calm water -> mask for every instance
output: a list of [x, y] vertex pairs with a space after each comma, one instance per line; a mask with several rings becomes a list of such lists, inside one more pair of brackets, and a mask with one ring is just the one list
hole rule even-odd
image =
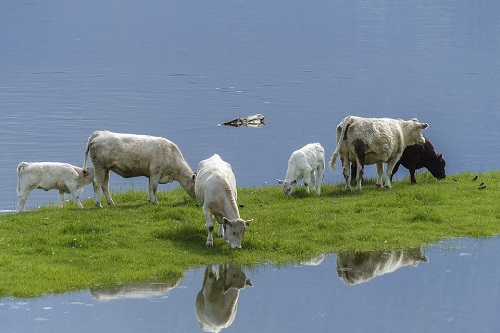
[[[0, 6], [0, 210], [12, 210], [17, 207], [15, 166], [21, 161], [58, 161], [81, 165], [88, 136], [97, 129], [163, 136], [177, 143], [193, 170], [199, 161], [217, 153], [232, 165], [240, 186], [262, 186], [284, 177], [290, 152], [312, 142], [321, 142], [329, 158], [335, 147], [334, 128], [348, 113], [370, 117], [417, 118], [431, 124], [425, 134], [447, 161], [447, 173], [490, 171], [500, 167], [500, 2], [417, 1], [249, 1], [135, 1], [131, 0], [85, 1], [26, 1], [2, 0]], [[338, 270], [337, 261], [378, 262], [388, 270], [396, 269], [383, 260], [388, 254], [327, 255], [319, 265], [281, 268], [266, 266], [242, 271], [253, 285], [239, 291], [238, 311], [227, 331], [249, 332], [262, 331], [370, 331], [447, 332], [496, 331], [499, 325], [499, 238], [486, 241], [464, 240], [445, 242], [409, 254], [423, 254], [429, 259], [373, 278], [366, 271], [343, 266]], [[200, 332], [195, 303], [204, 280], [205, 267], [188, 271], [181, 281], [168, 281], [162, 285], [123, 286], [122, 290], [86, 291], [30, 300], [0, 299], [0, 324], [6, 332], [142, 332]], [[231, 119], [258, 113], [266, 115], [266, 125], [258, 129], [220, 127], [216, 125]], [[28, 198], [27, 209], [57, 201], [57, 193], [36, 190]], [[124, 179], [112, 174], [111, 189], [146, 188], [146, 178]], [[324, 175], [327, 182], [341, 182], [343, 177], [328, 170]], [[88, 186], [81, 197], [93, 196]], [[366, 173], [373, 176], [376, 168], [369, 166]], [[407, 170], [399, 170], [398, 177], [407, 176]], [[177, 185], [162, 185], [161, 190]]]
[[[251, 270], [243, 268], [226, 293], [214, 286], [211, 295], [213, 302], [206, 301], [206, 308], [213, 313], [222, 308], [223, 300], [236, 299], [237, 308], [226, 321], [219, 319], [220, 325], [229, 326], [224, 332], [479, 332], [497, 332], [500, 325], [500, 290], [498, 282], [500, 278], [500, 238], [485, 240], [462, 239], [442, 242], [428, 248], [390, 253], [360, 253], [353, 255], [340, 254], [319, 258], [311, 265], [280, 267], [264, 266]], [[169, 281], [162, 284], [146, 284], [103, 290], [92, 290], [27, 300], [10, 298], [0, 299], [0, 322], [2, 332], [201, 332], [199, 318], [205, 318], [206, 311], [200, 311], [199, 302], [206, 268], [188, 270], [180, 281]], [[242, 274], [254, 286], [236, 290], [241, 284]], [[391, 258], [402, 265], [388, 265]], [[215, 277], [219, 272], [219, 266], [214, 266]], [[428, 262], [417, 260], [424, 255]], [[231, 273], [235, 273], [238, 268], [232, 267]], [[236, 298], [231, 292], [239, 293]]]
[[[60, 161], [82, 166], [87, 137], [97, 129], [163, 136], [177, 143], [194, 170], [199, 161], [217, 152], [233, 166], [239, 186], [260, 186], [284, 177], [287, 161], [292, 151], [310, 142], [321, 142], [329, 158], [335, 148], [334, 127], [348, 114], [409, 119], [415, 116], [431, 125], [426, 134], [446, 159], [448, 173], [497, 170], [500, 163], [500, 93], [500, 2], [420, 1], [414, 4], [403, 1], [314, 1], [184, 1], [29, 1], [4, 0], [0, 4], [0, 141], [0, 210], [10, 210], [16, 207], [16, 166], [21, 161]], [[266, 126], [259, 129], [222, 128], [215, 125], [231, 119], [262, 112], [266, 117]], [[28, 210], [41, 204], [57, 203], [57, 193], [36, 190], [27, 201]], [[126, 180], [116, 176], [110, 180], [113, 189], [146, 188], [146, 178]], [[343, 176], [326, 171], [326, 182], [340, 182]], [[375, 175], [375, 166], [368, 166], [368, 175]], [[92, 196], [90, 186], [82, 196]], [[407, 171], [400, 170], [398, 176], [407, 176]]]

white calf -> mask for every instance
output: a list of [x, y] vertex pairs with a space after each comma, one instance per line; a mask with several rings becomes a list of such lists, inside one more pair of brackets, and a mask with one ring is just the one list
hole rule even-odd
[[83, 208], [78, 196], [78, 190], [93, 181], [94, 173], [93, 168], [89, 168], [85, 171], [81, 168], [66, 163], [52, 162], [35, 162], [31, 163], [25, 162], [21, 162], [17, 168], [18, 184], [17, 189], [17, 193], [19, 197], [17, 212], [23, 212], [28, 197], [31, 191], [36, 188], [46, 190], [55, 189], [59, 190], [59, 207], [63, 208], [64, 193], [70, 193], [79, 208]]
[[[288, 162], [288, 166], [285, 180], [276, 180], [283, 188], [284, 193], [288, 195], [292, 194], [295, 186], [299, 180], [303, 178], [307, 193], [310, 193], [309, 185], [312, 185], [313, 189], [316, 187], [317, 194], [321, 194], [321, 186], [324, 175], [325, 162], [324, 151], [323, 147], [318, 143], [313, 143], [307, 145], [300, 149], [293, 152]], [[317, 176], [317, 188], [315, 184], [316, 180]]]

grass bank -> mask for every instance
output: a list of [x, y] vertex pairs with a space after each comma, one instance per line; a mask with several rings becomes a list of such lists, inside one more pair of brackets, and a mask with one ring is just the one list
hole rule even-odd
[[232, 250], [218, 238], [212, 248], [205, 248], [206, 233], [202, 211], [182, 189], [158, 193], [159, 206], [147, 204], [147, 193], [134, 191], [113, 194], [116, 206], [95, 209], [92, 200], [83, 201], [85, 209], [79, 210], [73, 202], [66, 202], [64, 210], [49, 206], [20, 214], [0, 215], [0, 296], [26, 297], [123, 283], [151, 281], [166, 281], [179, 279], [187, 269], [213, 263], [234, 262], [249, 266], [270, 262], [277, 264], [305, 261], [319, 254], [347, 250], [367, 250], [418, 247], [424, 247], [444, 238], [467, 237], [488, 237], [500, 234], [500, 171], [478, 174], [477, 181], [472, 178], [477, 174], [465, 173], [451, 176], [439, 182], [426, 173], [417, 177], [419, 184], [411, 186], [408, 179], [394, 182], [392, 189], [377, 189], [372, 181], [365, 182], [362, 192], [345, 192], [343, 184], [324, 185], [322, 196], [307, 195], [301, 186], [291, 197], [285, 197], [279, 187], [239, 188], [239, 203], [245, 206], [239, 210], [244, 219], [254, 219], [243, 240], [243, 249], [239, 251]]

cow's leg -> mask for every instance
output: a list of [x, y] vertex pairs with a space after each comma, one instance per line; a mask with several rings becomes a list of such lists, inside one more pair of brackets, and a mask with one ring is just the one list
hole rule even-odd
[[357, 167], [356, 180], [356, 190], [360, 191], [362, 188], [362, 181], [364, 170], [364, 164], [360, 162], [362, 161], [357, 161], [356, 163]]
[[95, 167], [94, 172], [95, 172], [94, 176], [93, 185], [94, 194], [95, 206], [98, 208], [102, 208], [100, 197], [100, 196], [102, 185], [104, 181], [106, 171], [99, 168]]
[[346, 188], [344, 188], [348, 191], [351, 191], [350, 176], [351, 171], [350, 170], [350, 163], [348, 157], [349, 156], [343, 156], [342, 155], [341, 160], [343, 167], [343, 175], [345, 179], [346, 184]]
[[309, 187], [311, 180], [311, 173], [309, 172], [304, 172], [303, 174], [304, 176], [303, 181], [306, 189], [306, 193], [310, 193], [310, 189]]
[[314, 191], [316, 191], [316, 174], [315, 170], [314, 170], [310, 172], [310, 188]]
[[24, 211], [26, 202], [29, 195], [33, 188], [24, 188], [19, 196], [19, 198], [17, 212], [22, 212]]
[[206, 242], [206, 246], [208, 247], [213, 246], [213, 236], [214, 224], [212, 218], [212, 214], [208, 208], [204, 206], [203, 207], [203, 211], [206, 223], [206, 228], [208, 233]]
[[104, 177], [104, 180], [101, 187], [102, 187], [102, 190], [108, 204], [109, 205], [114, 205], [114, 202], [111, 197], [109, 190], [109, 179], [110, 177], [109, 170], [106, 170]]
[[317, 183], [317, 187], [316, 191], [318, 195], [321, 195], [321, 187], [324, 176], [324, 169], [323, 165], [319, 165], [317, 169], [317, 178], [318, 176]]
[[148, 201], [155, 205], [158, 204], [156, 194], [160, 178], [161, 174], [155, 175], [157, 174], [152, 174], [149, 179], [149, 186]]
[[412, 167], [409, 169], [411, 181], [411, 184], [416, 184], [415, 171], [416, 171], [414, 167]]
[[383, 183], [383, 163], [376, 163], [377, 172], [377, 176], [376, 185], [378, 187], [382, 187]]
[[58, 193], [59, 201], [59, 208], [63, 208], [64, 196], [64, 192], [60, 190], [59, 191], [59, 195]]
[[396, 161], [389, 160], [387, 163], [386, 170], [386, 181], [384, 186], [387, 188], [391, 188], [391, 182], [390, 177], [392, 174], [393, 169], [396, 162]]
[[225, 229], [223, 221], [223, 216], [219, 214], [215, 214], [214, 216], [216, 219], [219, 225], [218, 234], [218, 236], [223, 238], [224, 241], [228, 240], [227, 239], [225, 236]]
[[399, 167], [402, 164], [398, 162], [399, 163], [395, 163], [397, 164], [395, 165], [391, 174], [390, 180], [392, 181], [393, 179], [394, 174], [398, 171]]
[[78, 208], [82, 209], [84, 207], [79, 199], [78, 191], [75, 187], [74, 189], [70, 189], [70, 192], [74, 202], [75, 202], [78, 207]]

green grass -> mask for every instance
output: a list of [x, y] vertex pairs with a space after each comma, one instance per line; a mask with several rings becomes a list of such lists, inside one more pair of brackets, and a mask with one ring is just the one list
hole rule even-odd
[[[417, 175], [418, 185], [410, 185], [409, 179], [393, 182], [393, 189], [377, 189], [372, 180], [367, 180], [361, 192], [345, 192], [343, 184], [324, 184], [322, 195], [306, 194], [302, 186], [291, 196], [286, 198], [279, 187], [239, 188], [240, 215], [246, 219], [254, 219], [243, 240], [243, 250], [232, 250], [217, 237], [213, 248], [205, 248], [206, 234], [205, 223], [201, 209], [181, 188], [168, 192], [158, 192], [159, 206], [147, 204], [147, 193], [136, 191], [113, 193], [116, 206], [95, 209], [92, 200], [84, 201], [84, 210], [79, 210], [73, 202], [66, 202], [64, 210], [52, 205], [20, 214], [0, 215], [0, 296], [30, 297], [81, 289], [135, 282], [177, 280], [190, 268], [225, 262], [236, 262], [248, 267], [271, 262], [279, 265], [307, 260], [319, 254], [348, 250], [372, 250], [423, 247], [445, 238], [466, 237], [489, 237], [500, 234], [500, 170], [480, 174], [475, 182], [471, 173], [453, 175], [442, 181], [435, 180], [427, 173]], [[479, 183], [485, 183], [487, 187], [480, 190]]]

